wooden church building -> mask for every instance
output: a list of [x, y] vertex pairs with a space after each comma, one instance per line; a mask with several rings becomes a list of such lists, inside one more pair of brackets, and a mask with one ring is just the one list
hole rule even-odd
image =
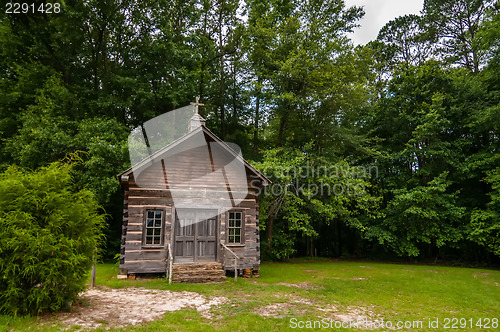
[[226, 273], [239, 275], [251, 273], [258, 275], [260, 259], [258, 208], [258, 195], [269, 182], [267, 178], [243, 159], [235, 147], [222, 141], [205, 126], [205, 121], [197, 112], [198, 103], [196, 103], [196, 112], [189, 122], [186, 134], [153, 153], [117, 176], [124, 193], [124, 203], [120, 261], [119, 270], [121, 275], [134, 275], [144, 273], [164, 273], [175, 282], [209, 282], [225, 280]]

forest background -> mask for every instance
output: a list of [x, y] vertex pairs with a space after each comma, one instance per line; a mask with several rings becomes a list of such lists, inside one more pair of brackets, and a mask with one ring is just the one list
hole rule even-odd
[[[87, 188], [94, 194], [107, 217], [105, 260], [119, 252], [123, 197], [116, 175], [129, 167], [127, 137], [132, 129], [157, 116], [190, 103], [199, 95], [205, 106], [200, 111], [210, 129], [221, 138], [240, 145], [244, 157], [267, 175], [273, 182], [260, 197], [261, 252], [266, 259], [284, 260], [294, 255], [353, 258], [432, 260], [473, 264], [498, 264], [500, 253], [500, 166], [499, 141], [500, 113], [500, 28], [499, 3], [489, 0], [426, 0], [420, 15], [406, 15], [390, 21], [381, 29], [376, 40], [356, 47], [348, 37], [364, 14], [362, 7], [346, 7], [342, 0], [217, 0], [194, 1], [64, 0], [59, 13], [0, 14], [0, 172], [15, 164], [27, 173], [61, 160], [79, 160], [72, 169], [75, 189]], [[296, 170], [326, 170], [305, 175]]]

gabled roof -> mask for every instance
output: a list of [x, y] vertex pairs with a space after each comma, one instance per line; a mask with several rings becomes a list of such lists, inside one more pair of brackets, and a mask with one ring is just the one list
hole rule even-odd
[[216, 142], [228, 152], [236, 159], [243, 163], [248, 170], [249, 170], [262, 180], [263, 185], [266, 186], [271, 182], [267, 177], [255, 168], [250, 164], [242, 157], [237, 153], [228, 145], [222, 140], [213, 133], [206, 127], [206, 126], [202, 125], [197, 128], [186, 134], [175, 141], [167, 145], [144, 159], [132, 167], [128, 169], [117, 175], [118, 180], [121, 182], [122, 176], [128, 176], [133, 173], [133, 169], [138, 169], [152, 165], [155, 160], [167, 151], [184, 142], [188, 140], [195, 135], [202, 132], [208, 136]]

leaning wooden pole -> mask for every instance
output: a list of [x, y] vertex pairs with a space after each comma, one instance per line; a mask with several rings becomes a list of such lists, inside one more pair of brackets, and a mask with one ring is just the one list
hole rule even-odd
[[234, 260], [234, 272], [235, 274], [234, 279], [236, 283], [237, 280], [237, 257], [235, 257]]
[[172, 270], [173, 256], [171, 250], [171, 245], [172, 244], [168, 243], [168, 278], [169, 286], [172, 282]]
[[91, 274], [91, 286], [92, 288], [95, 287], [96, 271], [96, 264], [97, 260], [96, 255], [97, 250], [95, 250], [93, 257], [93, 262]]

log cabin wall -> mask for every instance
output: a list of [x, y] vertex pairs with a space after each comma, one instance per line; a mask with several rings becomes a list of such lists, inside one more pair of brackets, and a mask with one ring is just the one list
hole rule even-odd
[[[258, 220], [258, 208], [256, 192], [256, 188], [249, 188], [249, 196], [233, 209], [224, 213], [219, 216], [221, 227], [221, 240], [240, 258], [237, 265], [239, 270], [248, 269], [259, 270], [260, 262], [260, 244]], [[243, 230], [244, 238], [241, 244], [234, 244], [228, 243], [227, 232], [228, 217], [230, 212], [242, 212], [244, 220]], [[226, 251], [225, 249], [221, 248], [223, 258], [219, 261], [223, 263], [224, 270], [234, 271], [234, 256]]]
[[[120, 266], [120, 274], [137, 273], [164, 273], [166, 268], [167, 245], [171, 240], [172, 199], [168, 197], [165, 190], [139, 188], [135, 183], [132, 173], [129, 177], [127, 195], [127, 203], [124, 207], [124, 215], [122, 235]], [[145, 218], [144, 214], [147, 209], [159, 209], [164, 211], [164, 235], [163, 244], [155, 247], [148, 247], [144, 246], [144, 233], [143, 233]]]
[[[171, 191], [175, 190], [176, 195], [188, 194], [193, 192], [193, 186], [208, 189], [209, 193], [228, 191], [226, 184], [203, 180], [202, 182], [190, 181], [188, 185], [178, 185], [174, 186], [167, 180], [175, 178], [177, 184], [181, 182], [187, 183], [190, 179], [198, 179], [224, 165], [217, 160], [210, 160], [212, 167], [207, 167], [207, 159], [201, 154], [194, 153], [192, 148], [187, 156], [176, 154], [175, 160], [169, 160], [169, 171], [165, 172], [165, 165], [159, 162], [154, 162], [139, 173], [140, 187], [136, 182], [132, 172], [120, 179], [124, 193], [124, 208], [120, 263], [120, 274], [153, 273], [162, 273], [166, 272], [167, 244], [175, 245], [174, 223], [175, 219], [175, 209]], [[228, 244], [227, 231], [229, 211], [220, 213], [217, 217], [218, 231], [216, 241], [216, 261], [222, 263], [224, 269], [231, 271], [234, 269], [234, 257], [220, 246], [219, 242], [223, 242], [236, 254], [240, 257], [237, 265], [239, 270], [248, 269], [258, 270], [260, 263], [260, 252], [257, 197], [261, 181], [253, 172], [246, 168], [246, 174], [245, 185], [248, 189], [247, 197], [231, 210], [243, 213], [244, 221], [242, 231], [243, 240], [241, 244]], [[153, 246], [146, 246], [144, 241], [145, 211], [150, 209], [163, 211], [163, 238], [161, 244]], [[206, 198], [202, 194], [196, 197], [190, 197], [184, 200], [185, 204], [194, 209], [201, 209], [206, 208]], [[187, 174], [182, 168], [183, 158], [188, 156], [193, 164], [193, 156], [199, 156], [199, 167]], [[223, 206], [231, 206], [231, 202], [227, 201]]]

